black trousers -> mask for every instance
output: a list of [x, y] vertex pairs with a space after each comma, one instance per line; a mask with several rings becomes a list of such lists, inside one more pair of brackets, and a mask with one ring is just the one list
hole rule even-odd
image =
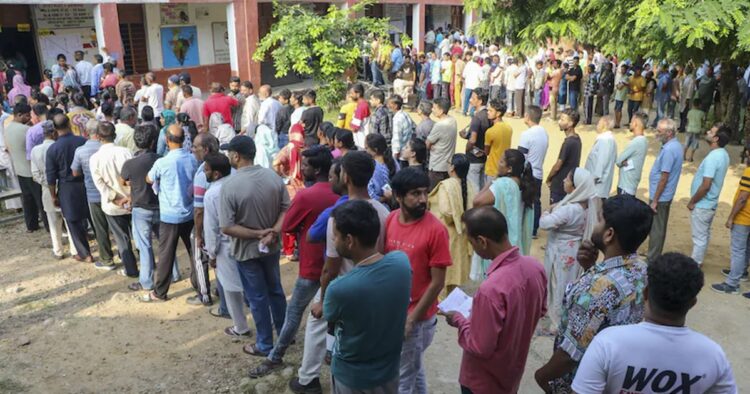
[[22, 195], [22, 204], [25, 222], [27, 230], [34, 231], [39, 229], [39, 220], [41, 215], [45, 229], [49, 231], [49, 227], [42, 203], [42, 193], [41, 186], [33, 181], [32, 177], [17, 176]]
[[124, 265], [127, 276], [132, 277], [137, 277], [139, 273], [136, 263], [136, 259], [133, 250], [133, 246], [131, 238], [131, 225], [132, 219], [130, 214], [115, 216], [106, 215], [106, 220], [108, 224], [109, 228], [113, 235], [118, 249], [118, 253]]
[[539, 221], [541, 216], [542, 209], [541, 208], [541, 194], [543, 181], [540, 179], [534, 178], [534, 181], [537, 188], [537, 192], [534, 201], [534, 216], [533, 231], [533, 235], [536, 236], [538, 232], [539, 225]]
[[90, 99], [91, 95], [91, 86], [89, 85], [83, 85], [82, 84], [81, 89], [87, 101]]
[[194, 262], [194, 257], [191, 245], [190, 235], [194, 224], [193, 219], [184, 223], [176, 224], [160, 222], [159, 231], [159, 250], [154, 279], [154, 292], [160, 299], [166, 299], [171, 282], [171, 275], [174, 263], [176, 250], [179, 240], [183, 240], [182, 241], [187, 250], [190, 262], [191, 270], [191, 282]]
[[81, 259], [85, 259], [91, 255], [87, 234], [87, 219], [73, 221], [66, 219], [66, 221], [70, 238], [76, 248], [78, 255]]
[[592, 124], [593, 115], [594, 109], [594, 104], [595, 96], [591, 95], [593, 96], [585, 96], [584, 100], [585, 100], [584, 106], [585, 124]]

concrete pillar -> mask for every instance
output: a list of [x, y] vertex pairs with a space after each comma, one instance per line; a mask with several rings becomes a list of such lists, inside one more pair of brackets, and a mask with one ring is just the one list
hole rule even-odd
[[113, 3], [102, 3], [95, 6], [94, 11], [94, 19], [97, 38], [99, 48], [106, 48], [109, 55], [117, 58], [117, 67], [123, 68], [124, 49], [119, 28], [119, 18], [117, 8], [117, 4]]
[[260, 86], [261, 80], [260, 63], [251, 59], [256, 50], [259, 39], [258, 18], [258, 0], [233, 0], [234, 16], [234, 29], [230, 29], [236, 32], [235, 42], [236, 46], [237, 66], [238, 76], [243, 80], [248, 79], [256, 86]]
[[420, 0], [417, 4], [412, 4], [412, 29], [411, 36], [414, 43], [414, 47], [419, 51], [425, 51], [424, 43], [426, 7], [424, 0]]
[[469, 32], [472, 25], [474, 23], [478, 20], [478, 15], [476, 11], [467, 12], [466, 8], [464, 6], [464, 23], [463, 30], [466, 34], [467, 33]]
[[236, 30], [235, 8], [233, 3], [228, 3], [226, 7], [228, 35], [228, 40], [230, 60], [230, 69], [233, 76], [239, 76], [240, 74], [238, 57], [237, 36]]

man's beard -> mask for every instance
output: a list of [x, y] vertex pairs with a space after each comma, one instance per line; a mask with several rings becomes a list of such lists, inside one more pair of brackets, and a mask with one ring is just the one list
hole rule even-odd
[[603, 252], [604, 252], [605, 248], [603, 237], [601, 233], [595, 233], [592, 233], [591, 238], [592, 243], [594, 244], [597, 249]]
[[427, 209], [427, 205], [428, 204], [424, 203], [418, 205], [414, 207], [408, 207], [404, 205], [403, 209], [407, 212], [410, 217], [417, 219], [423, 217], [425, 214]]

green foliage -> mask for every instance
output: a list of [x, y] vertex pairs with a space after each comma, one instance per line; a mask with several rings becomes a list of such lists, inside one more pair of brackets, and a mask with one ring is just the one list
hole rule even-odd
[[361, 56], [368, 35], [385, 36], [388, 30], [388, 19], [366, 17], [362, 16], [366, 8], [372, 5], [376, 0], [363, 0], [346, 9], [331, 5], [325, 15], [320, 15], [301, 5], [274, 3], [274, 15], [277, 20], [268, 34], [261, 39], [253, 56], [253, 60], [260, 61], [271, 55], [278, 78], [292, 72], [312, 76], [315, 82], [319, 83], [318, 98], [321, 105], [329, 108], [337, 103], [346, 87], [344, 75], [356, 62]]
[[562, 38], [573, 39], [598, 46], [605, 52], [632, 58], [644, 57], [663, 58], [675, 60], [714, 58], [746, 60], [750, 49], [750, 0], [475, 0], [465, 0], [465, 6], [470, 10], [482, 10], [483, 18], [471, 31], [484, 40], [508, 40], [513, 43], [515, 52], [526, 52], [546, 45], [547, 40], [557, 41]]

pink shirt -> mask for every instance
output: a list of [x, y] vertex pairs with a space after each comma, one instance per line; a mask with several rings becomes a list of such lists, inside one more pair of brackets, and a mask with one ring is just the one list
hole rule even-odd
[[183, 101], [179, 108], [179, 112], [188, 114], [190, 118], [196, 125], [199, 131], [203, 131], [203, 110], [204, 104], [202, 100], [194, 97], [192, 97]]
[[212, 113], [217, 112], [221, 113], [225, 122], [231, 124], [233, 117], [232, 119], [231, 109], [238, 105], [238, 100], [233, 97], [220, 93], [214, 93], [204, 102], [203, 115], [206, 119], [209, 119]]
[[469, 320], [459, 314], [453, 318], [459, 330], [458, 342], [463, 351], [459, 382], [476, 394], [489, 394], [514, 393], [518, 391], [532, 338], [539, 319], [546, 313], [547, 281], [543, 265], [533, 257], [520, 255], [517, 246], [494, 258], [488, 272], [488, 277], [481, 285], [473, 299], [471, 314]]

